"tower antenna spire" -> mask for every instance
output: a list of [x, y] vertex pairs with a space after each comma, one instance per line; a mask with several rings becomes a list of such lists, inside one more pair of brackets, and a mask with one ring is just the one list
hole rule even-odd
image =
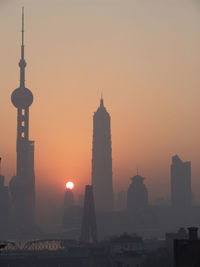
[[100, 105], [103, 106], [103, 94], [101, 90], [101, 94]]
[[22, 47], [21, 52], [21, 58], [24, 59], [24, 7], [22, 7], [22, 40], [21, 49]]
[[138, 176], [139, 172], [138, 163], [136, 163], [136, 173]]
[[24, 45], [24, 7], [22, 7], [22, 45]]
[[22, 36], [21, 51], [21, 58], [19, 63], [20, 71], [20, 87], [24, 88], [25, 86], [25, 71], [26, 63], [24, 57], [24, 7], [22, 7]]

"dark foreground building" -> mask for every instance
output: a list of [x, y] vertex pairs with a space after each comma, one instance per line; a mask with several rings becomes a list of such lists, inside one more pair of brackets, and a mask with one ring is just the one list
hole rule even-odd
[[6, 244], [10, 248], [7, 250], [2, 248], [0, 255], [0, 266], [19, 267], [37, 267], [67, 267], [65, 266], [74, 267], [108, 267], [112, 266], [110, 260], [109, 253], [106, 247], [98, 244], [96, 245], [89, 245], [79, 242], [75, 240], [50, 240], [41, 240], [29, 241], [22, 247], [24, 248], [20, 248], [13, 242], [7, 242]]
[[20, 248], [13, 242], [8, 242], [3, 245], [9, 246], [9, 250], [2, 249], [0, 256], [0, 266], [19, 267], [37, 267], [76, 267], [143, 267], [142, 264], [145, 253], [144, 243], [142, 238], [135, 235], [122, 234], [124, 235], [113, 237], [109, 240], [93, 244], [66, 239], [38, 240], [31, 240], [26, 243]]
[[24, 267], [36, 267], [34, 266], [41, 267], [64, 267], [68, 266], [73, 267], [110, 267], [110, 261], [108, 256], [102, 250], [87, 248], [71, 248], [68, 252], [64, 251], [60, 251], [52, 252], [48, 251], [40, 252], [27, 252], [15, 253], [8, 255], [4, 254], [0, 255], [0, 266], [19, 267], [17, 266]]
[[200, 239], [198, 239], [198, 228], [194, 227], [190, 227], [189, 229], [188, 227], [189, 233], [189, 239], [178, 239], [174, 240], [174, 253], [175, 267], [200, 267]]
[[105, 107], [101, 97], [100, 105], [97, 110], [94, 114], [93, 119], [93, 136], [92, 159], [92, 183], [94, 192], [95, 206], [97, 211], [111, 211], [113, 208], [113, 197], [112, 174], [112, 160], [111, 139], [110, 116]]
[[29, 108], [33, 101], [33, 95], [31, 91], [25, 87], [25, 72], [26, 62], [24, 58], [24, 11], [22, 17], [22, 37], [21, 54], [21, 58], [19, 63], [20, 71], [20, 84], [18, 88], [13, 91], [11, 98], [12, 103], [17, 109], [17, 161], [16, 176], [13, 177], [10, 182], [10, 189], [12, 200], [12, 221], [13, 225], [21, 229], [33, 227], [35, 219], [35, 186], [34, 163], [34, 142], [29, 140]]

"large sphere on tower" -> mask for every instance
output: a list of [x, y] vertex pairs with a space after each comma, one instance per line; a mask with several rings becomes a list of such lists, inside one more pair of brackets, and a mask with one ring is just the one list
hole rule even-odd
[[11, 96], [11, 100], [13, 104], [16, 108], [26, 108], [30, 106], [33, 102], [33, 95], [31, 91], [29, 89], [25, 88], [18, 88], [14, 90]]

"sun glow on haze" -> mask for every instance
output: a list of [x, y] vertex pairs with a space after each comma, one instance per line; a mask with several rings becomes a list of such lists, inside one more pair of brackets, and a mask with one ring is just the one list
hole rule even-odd
[[66, 188], [72, 190], [74, 187], [74, 183], [69, 181], [69, 182], [66, 183]]

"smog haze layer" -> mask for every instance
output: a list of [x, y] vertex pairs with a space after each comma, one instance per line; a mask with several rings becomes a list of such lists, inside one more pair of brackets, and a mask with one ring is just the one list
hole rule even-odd
[[[16, 150], [16, 109], [11, 105], [10, 96], [13, 90], [19, 86], [19, 75], [21, 6], [25, 6], [25, 57], [27, 62], [26, 75], [26, 85], [34, 93], [34, 102], [30, 109], [30, 138], [35, 141], [35, 167], [38, 214], [48, 207], [55, 210], [62, 204], [66, 180], [74, 181], [76, 194], [82, 193], [85, 184], [91, 183], [92, 117], [98, 106], [102, 91], [105, 105], [111, 116], [111, 124], [113, 159], [113, 180], [115, 191], [126, 190], [130, 182], [129, 178], [136, 174], [137, 166], [140, 174], [146, 177], [145, 182], [149, 190], [151, 202], [160, 197], [169, 197], [169, 168], [172, 155], [177, 154], [185, 161], [192, 160], [192, 185], [196, 200], [200, 199], [200, 163], [200, 128], [199, 120], [200, 78], [199, 74], [200, 60], [199, 48], [200, 44], [200, 6], [196, 0], [139, 0], [135, 1], [123, 0], [68, 0], [27, 0], [23, 0], [0, 1], [1, 59], [0, 69], [1, 75], [1, 93], [0, 118], [1, 130], [0, 151], [2, 159], [2, 171], [5, 176], [7, 184], [15, 172]], [[49, 212], [53, 221], [57, 214]]]

